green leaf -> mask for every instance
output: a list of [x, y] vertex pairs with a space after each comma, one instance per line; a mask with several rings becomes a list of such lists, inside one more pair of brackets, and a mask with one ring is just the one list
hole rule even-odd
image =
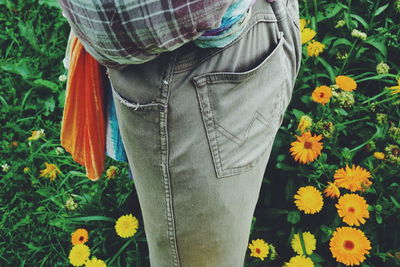
[[363, 42], [367, 44], [368, 44], [374, 47], [380, 52], [382, 53], [382, 55], [386, 57], [387, 55], [387, 49], [384, 43], [377, 40], [372, 39], [368, 39]]
[[34, 84], [41, 86], [42, 86], [46, 87], [50, 89], [54, 92], [57, 92], [59, 88], [59, 86], [55, 83], [51, 81], [42, 79], [36, 79], [35, 81], [34, 79]]
[[376, 10], [373, 16], [377, 16], [387, 9], [388, 5], [389, 7], [389, 1], [386, 5], [382, 6]]
[[96, 221], [100, 221], [113, 222], [113, 224], [116, 220], [113, 218], [108, 217], [104, 216], [85, 216], [83, 217], [73, 217], [65, 218], [66, 220], [75, 221], [81, 221], [85, 222]]
[[302, 111], [294, 108], [291, 110], [294, 115], [298, 121], [299, 119], [300, 121], [300, 118], [304, 115], [306, 114]]
[[287, 215], [287, 221], [293, 224], [295, 224], [299, 222], [300, 220], [300, 212], [295, 210], [293, 211], [289, 211], [289, 213]]
[[393, 203], [396, 207], [396, 208], [400, 209], [400, 203], [392, 196], [390, 196], [390, 198]]
[[319, 61], [324, 67], [327, 72], [328, 72], [330, 80], [332, 81], [330, 82], [334, 82], [335, 80], [335, 72], [331, 66], [332, 65], [327, 62], [327, 61], [320, 57], [317, 57], [317, 61]]
[[369, 27], [368, 23], [361, 17], [357, 15], [353, 14], [352, 14], [349, 16], [355, 19], [361, 23], [365, 29], [368, 29]]

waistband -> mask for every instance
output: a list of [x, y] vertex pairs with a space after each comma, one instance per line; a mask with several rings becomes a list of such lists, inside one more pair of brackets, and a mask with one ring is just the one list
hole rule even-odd
[[[192, 69], [199, 64], [202, 59], [219, 50], [224, 49], [230, 46], [222, 48], [200, 48], [193, 43], [194, 42], [190, 42], [175, 50], [175, 51], [166, 54], [171, 54], [176, 57], [176, 61], [174, 65], [174, 73], [180, 73]], [[270, 3], [266, 0], [256, 0], [256, 2], [251, 8], [251, 17], [247, 23], [242, 33], [243, 34], [247, 33], [248, 28], [252, 26], [256, 21], [261, 19], [265, 21], [278, 22], [286, 18], [286, 8], [285, 4], [287, 0], [276, 0]], [[204, 53], [199, 52], [199, 50], [203, 50]], [[199, 57], [199, 53], [200, 54], [204, 55]], [[233, 39], [232, 45], [235, 41]]]

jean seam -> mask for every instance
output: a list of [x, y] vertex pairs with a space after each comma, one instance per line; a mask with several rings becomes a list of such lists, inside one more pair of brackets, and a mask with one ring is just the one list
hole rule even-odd
[[175, 66], [177, 54], [173, 52], [171, 62], [168, 67], [165, 74], [167, 83], [162, 83], [162, 90], [161, 94], [162, 102], [164, 102], [164, 106], [160, 111], [160, 135], [161, 157], [161, 169], [164, 185], [164, 196], [166, 208], [166, 216], [167, 222], [168, 236], [170, 244], [170, 250], [173, 262], [175, 267], [181, 267], [178, 251], [176, 237], [176, 225], [174, 213], [173, 204], [171, 185], [171, 181], [169, 169], [169, 154], [168, 131], [168, 106], [170, 91], [171, 83], [173, 74], [173, 70]]

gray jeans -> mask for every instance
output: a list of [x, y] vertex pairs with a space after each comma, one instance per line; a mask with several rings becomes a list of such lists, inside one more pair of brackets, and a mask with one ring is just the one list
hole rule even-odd
[[236, 267], [243, 266], [249, 240], [250, 227], [267, 163], [276, 134], [282, 122], [283, 116], [291, 99], [294, 83], [300, 67], [301, 51], [298, 4], [298, 0], [278, 0], [271, 4], [264, 0], [258, 0], [252, 8], [251, 17], [244, 32], [231, 44], [223, 48], [199, 48], [189, 43], [172, 52], [162, 54], [156, 59], [144, 64], [130, 66], [120, 71], [109, 69], [110, 77], [122, 139], [134, 177], [136, 191], [140, 203], [149, 250], [151, 267]]

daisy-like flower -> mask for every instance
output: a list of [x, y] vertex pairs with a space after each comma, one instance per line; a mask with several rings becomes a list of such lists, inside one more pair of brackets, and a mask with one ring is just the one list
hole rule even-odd
[[314, 267], [314, 265], [313, 261], [309, 258], [302, 255], [298, 255], [293, 257], [292, 257], [289, 262], [285, 262], [284, 266], [282, 267]]
[[335, 80], [336, 81], [336, 85], [340, 88], [345, 91], [349, 91], [349, 92], [353, 91], [357, 89], [357, 84], [355, 81], [355, 80], [348, 76], [340, 75], [341, 76], [337, 76]]
[[346, 163], [346, 168], [341, 168], [337, 170], [334, 175], [335, 183], [338, 187], [344, 188], [349, 190], [352, 192], [359, 191], [363, 191], [373, 183], [368, 179], [371, 177], [371, 173], [360, 166], [352, 165], [351, 169]]
[[31, 136], [27, 138], [30, 141], [37, 140], [42, 137], [45, 137], [45, 133], [43, 129], [39, 129], [41, 130], [36, 130], [32, 131], [32, 135]]
[[118, 168], [115, 166], [110, 166], [106, 171], [106, 178], [109, 179], [115, 178], [116, 174], [117, 174]]
[[119, 218], [116, 222], [115, 227], [115, 229], [118, 235], [123, 238], [127, 238], [131, 237], [136, 233], [138, 228], [138, 223], [139, 225], [137, 218], [132, 215], [133, 214], [127, 214], [129, 215], [124, 215]]
[[53, 181], [61, 172], [55, 164], [52, 164], [45, 162], [46, 168], [42, 170], [40, 170], [40, 177], [47, 177], [51, 180], [49, 181]]
[[392, 93], [390, 94], [395, 94], [400, 93], [400, 78], [398, 79], [397, 80], [398, 85], [396, 86], [389, 87], [386, 89], [394, 90], [390, 92]]
[[301, 43], [303, 44], [307, 43], [313, 39], [315, 37], [316, 33], [313, 29], [309, 28], [304, 28], [301, 32]]
[[318, 142], [323, 138], [321, 135], [315, 135], [317, 136], [312, 135], [310, 131], [306, 131], [300, 136], [295, 135], [297, 140], [291, 143], [290, 151], [295, 160], [304, 164], [310, 162], [314, 161], [320, 154], [323, 147], [322, 142]]
[[299, 188], [297, 192], [294, 196], [295, 201], [294, 202], [298, 209], [302, 211], [306, 214], [314, 214], [318, 212], [322, 209], [324, 202], [323, 203], [323, 198], [321, 193], [318, 189], [313, 186], [304, 186]]
[[90, 255], [90, 250], [88, 246], [84, 244], [78, 244], [74, 246], [73, 246], [69, 254], [69, 258], [70, 262], [73, 266], [82, 266], [86, 262]]
[[385, 154], [381, 152], [374, 152], [373, 156], [375, 157], [373, 158], [380, 159], [381, 160], [385, 158]]
[[254, 257], [259, 258], [262, 260], [263, 260], [268, 256], [269, 252], [269, 244], [267, 243], [262, 239], [255, 239], [257, 240], [252, 240], [252, 243], [248, 245], [248, 247], [251, 251], [250, 256]]
[[299, 21], [300, 28], [300, 32], [301, 30], [302, 32], [307, 24], [307, 21], [303, 18], [302, 17]]
[[300, 119], [297, 129], [302, 133], [304, 132], [311, 127], [312, 123], [312, 118], [306, 115], [303, 115]]
[[324, 193], [326, 197], [328, 197], [332, 198], [332, 199], [336, 197], [336, 198], [340, 197], [340, 191], [338, 187], [333, 183], [332, 182], [328, 182], [328, 186], [325, 188]]
[[355, 225], [358, 226], [366, 222], [365, 218], [369, 218], [368, 205], [366, 201], [363, 197], [356, 194], [346, 194], [339, 198], [338, 203], [335, 205], [338, 211], [338, 215], [342, 218], [344, 222], [351, 226]]
[[329, 102], [329, 101], [332, 96], [332, 89], [329, 87], [325, 85], [321, 85], [321, 86], [316, 87], [312, 93], [312, 100], [323, 105], [324, 105]]
[[309, 42], [307, 46], [307, 55], [310, 57], [314, 56], [317, 57], [320, 53], [324, 51], [325, 45], [320, 42], [313, 40]]
[[332, 254], [336, 261], [344, 264], [348, 266], [358, 265], [365, 260], [365, 255], [369, 253], [371, 246], [370, 242], [362, 231], [358, 229], [350, 227], [341, 227], [336, 229], [332, 236], [330, 240], [330, 250]]
[[71, 242], [73, 245], [82, 244], [86, 243], [88, 240], [88, 233], [86, 229], [80, 228], [76, 230], [75, 231], [71, 236]]
[[105, 262], [102, 260], [95, 258], [97, 257], [91, 257], [93, 258], [89, 260], [89, 258], [85, 263], [85, 267], [105, 267], [107, 266]]
[[7, 163], [5, 163], [1, 165], [3, 173], [4, 172], [8, 172], [10, 168], [10, 165]]
[[309, 255], [313, 253], [313, 252], [316, 248], [316, 239], [314, 235], [312, 233], [308, 232], [303, 232], [302, 235], [304, 243], [305, 249], [305, 254], [304, 252], [301, 245], [300, 235], [298, 234], [294, 234], [294, 236], [292, 240], [291, 241], [291, 245], [293, 249], [296, 253], [300, 255], [305, 255], [303, 254]]

